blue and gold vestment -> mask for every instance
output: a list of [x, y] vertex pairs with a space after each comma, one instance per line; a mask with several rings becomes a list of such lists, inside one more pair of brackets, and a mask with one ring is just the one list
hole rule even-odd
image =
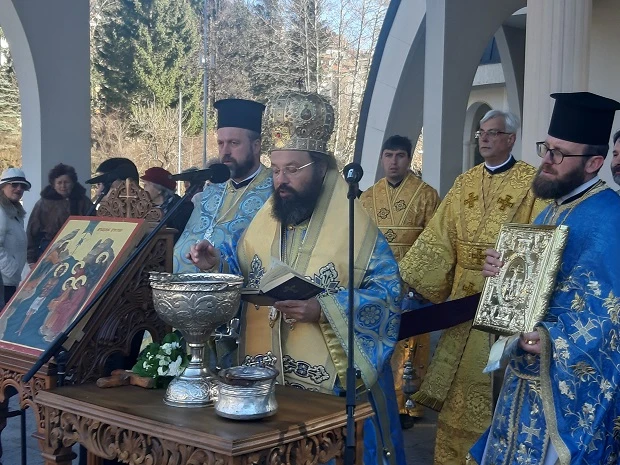
[[616, 256], [620, 247], [620, 197], [600, 181], [580, 198], [565, 205], [547, 207], [537, 218], [536, 224], [563, 224], [569, 226], [569, 235], [547, 317], [538, 327], [543, 349], [539, 357], [519, 349], [509, 364], [491, 427], [472, 449], [471, 454], [477, 463], [498, 465], [507, 464], [544, 465], [553, 459], [549, 451], [555, 451], [561, 465], [608, 465], [620, 463], [620, 261]]

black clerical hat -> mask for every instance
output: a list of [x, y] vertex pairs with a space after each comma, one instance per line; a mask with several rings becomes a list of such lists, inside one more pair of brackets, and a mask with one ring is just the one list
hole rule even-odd
[[214, 106], [218, 111], [218, 119], [217, 128], [230, 127], [242, 128], [261, 133], [262, 117], [265, 105], [255, 101], [240, 99], [225, 99], [214, 102]]
[[550, 96], [556, 100], [549, 128], [548, 134], [553, 137], [572, 142], [591, 145], [607, 145], [609, 142], [615, 111], [620, 109], [620, 102], [588, 92], [576, 92], [574, 93], [555, 93]]

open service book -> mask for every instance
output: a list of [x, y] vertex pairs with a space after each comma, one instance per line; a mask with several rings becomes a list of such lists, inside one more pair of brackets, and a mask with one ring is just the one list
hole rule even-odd
[[241, 293], [242, 299], [259, 306], [266, 306], [273, 305], [276, 301], [291, 300], [307, 300], [319, 294], [325, 290], [322, 287], [298, 273], [289, 266], [278, 260], [274, 260], [270, 269], [262, 276], [258, 289], [254, 288], [242, 288]]

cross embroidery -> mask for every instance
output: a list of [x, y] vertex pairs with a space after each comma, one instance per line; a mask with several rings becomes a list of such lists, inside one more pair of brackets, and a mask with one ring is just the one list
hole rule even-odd
[[463, 290], [467, 293], [469, 294], [473, 294], [476, 292], [476, 288], [474, 287], [473, 283], [469, 282], [466, 286], [463, 286]]
[[535, 424], [535, 420], [532, 420], [529, 427], [525, 426], [521, 429], [524, 431], [522, 432], [526, 434], [526, 438], [524, 442], [527, 443], [532, 444], [532, 437], [534, 436], [538, 439], [540, 439], [540, 428], [534, 428]]
[[287, 286], [283, 288], [283, 293], [287, 295], [294, 295], [299, 293], [295, 284], [291, 284], [293, 285], [287, 285]]
[[510, 195], [506, 195], [505, 198], [501, 198], [501, 196], [498, 200], [498, 203], [500, 206], [499, 210], [504, 211], [508, 208], [509, 208], [513, 207], [514, 203], [515, 202], [511, 202], [512, 198], [512, 196]]
[[573, 326], [578, 330], [570, 335], [574, 342], [576, 343], [580, 337], [584, 338], [586, 344], [587, 344], [596, 338], [589, 333], [589, 331], [596, 328], [590, 319], [585, 327], [584, 327], [581, 321], [577, 321]]
[[486, 259], [486, 254], [484, 250], [477, 248], [473, 248], [469, 253], [469, 255], [472, 260], [484, 263]]
[[471, 191], [469, 194], [469, 196], [464, 202], [467, 206], [468, 208], [472, 208], [475, 202], [479, 199], [478, 195], [474, 195]]

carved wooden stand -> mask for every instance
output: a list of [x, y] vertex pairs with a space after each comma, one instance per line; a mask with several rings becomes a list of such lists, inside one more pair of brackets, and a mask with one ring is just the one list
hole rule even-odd
[[[135, 361], [126, 358], [137, 355], [135, 348], [139, 346], [141, 334], [148, 330], [154, 340], [160, 340], [169, 329], [158, 317], [153, 307], [148, 275], [149, 271], [172, 271], [173, 230], [162, 230], [155, 236], [138, 257], [128, 267], [116, 282], [91, 310], [91, 316], [70, 337], [74, 342], [68, 352], [69, 356], [66, 367], [65, 384], [80, 384], [94, 382], [97, 378], [108, 375], [110, 370], [124, 365], [129, 369]], [[26, 385], [21, 380], [36, 361], [35, 357], [0, 348], [0, 415], [8, 410], [8, 399], [16, 390], [21, 408], [32, 408], [37, 422], [37, 438], [45, 438], [45, 418], [43, 408], [33, 400], [37, 392], [56, 387], [56, 365], [52, 362], [46, 364]], [[137, 213], [154, 220], [161, 218], [161, 212], [151, 206], [142, 189], [132, 182], [118, 184], [116, 189], [109, 191], [114, 200], [113, 206], [102, 203], [100, 210], [114, 212]], [[124, 208], [118, 200], [120, 194], [126, 195], [127, 204]], [[6, 418], [0, 420], [0, 434], [6, 425]], [[73, 455], [69, 449], [65, 461]], [[0, 445], [0, 458], [3, 451]]]
[[[205, 465], [288, 465], [323, 464], [335, 458], [337, 463], [342, 463], [344, 452], [346, 428], [346, 416], [344, 399], [333, 396], [278, 386], [276, 392], [279, 408], [275, 416], [258, 421], [233, 421], [219, 418], [212, 408], [195, 409], [170, 407], [162, 403], [164, 390], [145, 390], [130, 386], [102, 391], [91, 384], [40, 392], [36, 399], [44, 408], [46, 436], [40, 441], [46, 465], [71, 465], [70, 447], [78, 442], [90, 451], [88, 465], [100, 465], [102, 458], [117, 459], [128, 464]], [[367, 402], [356, 407], [357, 464], [362, 462], [362, 422], [374, 413]]]

